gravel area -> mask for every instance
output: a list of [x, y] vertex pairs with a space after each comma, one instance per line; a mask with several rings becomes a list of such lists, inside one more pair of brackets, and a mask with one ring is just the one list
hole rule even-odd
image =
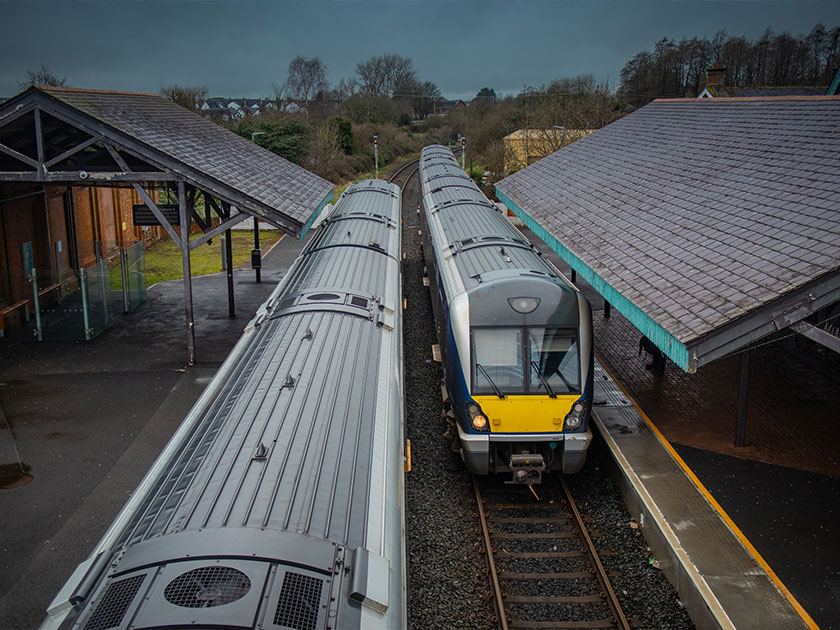
[[694, 628], [674, 588], [659, 568], [636, 524], [627, 511], [619, 494], [613, 472], [615, 465], [605, 443], [597, 435], [590, 449], [586, 465], [580, 473], [565, 478], [605, 568], [631, 628], [666, 630], [681, 630]]
[[403, 320], [404, 342], [406, 414], [406, 434], [411, 443], [412, 469], [406, 476], [406, 515], [408, 570], [408, 625], [413, 629], [448, 628], [474, 628], [484, 630], [495, 627], [489, 584], [484, 574], [485, 562], [478, 552], [477, 521], [473, 518], [474, 498], [471, 481], [459, 457], [442, 437], [446, 430], [446, 423], [441, 414], [442, 366], [432, 360], [432, 345], [437, 342], [428, 287], [423, 286], [424, 266], [421, 250], [420, 223], [417, 209], [420, 199], [418, 180], [414, 176], [403, 193], [403, 292], [407, 305]]
[[[458, 456], [443, 437], [447, 427], [441, 412], [441, 365], [432, 360], [432, 345], [437, 342], [428, 288], [423, 285], [424, 265], [421, 250], [420, 222], [417, 210], [421, 200], [416, 176], [403, 191], [403, 295], [408, 300], [403, 323], [405, 363], [406, 434], [411, 443], [412, 469], [406, 476], [406, 516], [408, 567], [408, 628], [476, 628], [484, 630], [497, 627], [484, 556], [479, 552], [483, 544], [479, 530], [471, 480]], [[613, 465], [605, 444], [596, 439], [583, 472], [566, 479], [588, 526], [632, 628], [685, 629], [693, 627], [675, 592], [653, 560], [643, 538], [624, 507], [612, 476]]]

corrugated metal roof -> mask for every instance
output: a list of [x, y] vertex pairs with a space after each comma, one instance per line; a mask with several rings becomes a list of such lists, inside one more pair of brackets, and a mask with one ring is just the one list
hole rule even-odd
[[333, 186], [330, 182], [241, 137], [206, 119], [154, 94], [104, 91], [69, 88], [38, 87], [37, 90], [176, 160], [282, 214], [303, 226], [315, 211], [319, 210], [332, 194]]
[[[300, 533], [384, 554], [375, 533], [381, 530], [385, 478], [381, 466], [385, 448], [376, 436], [392, 427], [391, 409], [400, 409], [395, 374], [399, 374], [399, 328], [379, 325], [380, 312], [400, 314], [399, 285], [400, 251], [400, 200], [398, 187], [383, 181], [369, 181], [349, 187], [329, 219], [289, 271], [265, 321], [257, 327], [240, 365], [210, 406], [202, 410], [194, 436], [185, 443], [130, 524], [121, 532], [120, 545], [132, 545], [167, 534], [225, 527], [263, 528]], [[252, 463], [261, 445], [266, 449], [257, 468]], [[355, 197], [352, 193], [361, 189], [369, 194]]]
[[498, 195], [615, 306], [685, 369], [697, 368], [697, 357], [689, 357], [688, 349], [712, 333], [778, 299], [840, 270], [840, 97], [784, 98], [659, 100], [497, 183]]

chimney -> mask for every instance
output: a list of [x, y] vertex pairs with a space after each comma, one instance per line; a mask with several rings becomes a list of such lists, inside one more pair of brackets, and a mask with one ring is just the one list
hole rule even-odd
[[707, 86], [724, 86], [726, 77], [726, 68], [720, 67], [719, 64], [714, 64], [712, 67], [707, 69]]

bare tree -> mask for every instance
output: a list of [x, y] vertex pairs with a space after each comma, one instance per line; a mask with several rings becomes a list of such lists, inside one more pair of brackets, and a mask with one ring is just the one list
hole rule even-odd
[[351, 77], [347, 79], [342, 78], [339, 82], [337, 89], [337, 96], [342, 101], [347, 99], [355, 95], [359, 92], [359, 85], [357, 79]]
[[382, 95], [392, 97], [402, 92], [410, 91], [419, 82], [416, 70], [411, 59], [394, 54], [386, 54], [372, 57], [368, 60], [357, 64], [356, 69], [362, 92], [369, 94]]
[[160, 89], [161, 96], [195, 113], [200, 113], [203, 102], [207, 99], [208, 89], [204, 86], [182, 86], [175, 84]]
[[25, 90], [34, 85], [51, 86], [66, 86], [66, 76], [60, 77], [52, 72], [47, 65], [43, 64], [38, 70], [26, 70], [26, 80], [18, 83], [20, 91]]
[[326, 67], [322, 60], [316, 57], [309, 59], [298, 55], [289, 63], [287, 79], [285, 85], [285, 91], [289, 97], [298, 98], [304, 101], [306, 110], [308, 113], [310, 100], [319, 92], [327, 89], [326, 74]]

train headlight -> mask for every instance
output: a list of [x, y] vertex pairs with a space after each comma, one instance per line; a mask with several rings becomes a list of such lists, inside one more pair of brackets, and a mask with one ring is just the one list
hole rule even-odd
[[565, 417], [564, 424], [564, 429], [575, 430], [581, 426], [582, 420], [582, 415], [584, 411], [584, 405], [578, 400], [573, 406], [569, 414]]
[[479, 406], [473, 402], [469, 402], [467, 405], [467, 412], [471, 426], [474, 430], [483, 431], [489, 430], [489, 425], [487, 417], [483, 413]]

